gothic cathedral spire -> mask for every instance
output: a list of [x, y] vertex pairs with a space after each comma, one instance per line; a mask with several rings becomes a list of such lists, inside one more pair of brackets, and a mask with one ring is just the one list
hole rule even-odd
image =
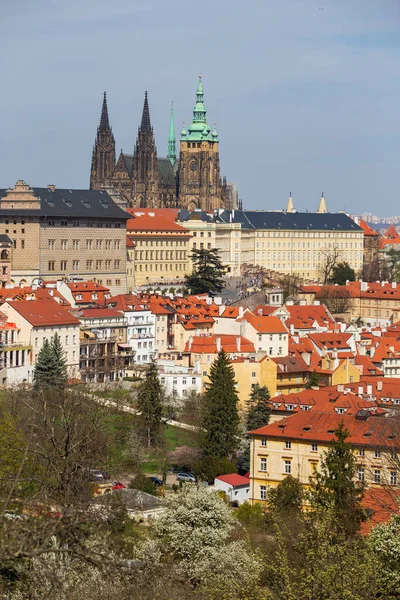
[[176, 141], [175, 137], [174, 116], [173, 103], [172, 103], [170, 119], [170, 129], [168, 141], [167, 152], [167, 157], [170, 161], [173, 167], [175, 167], [176, 161]]
[[157, 153], [153, 131], [151, 126], [150, 115], [147, 92], [145, 92], [145, 96], [142, 114], [142, 120], [139, 128], [133, 156], [132, 173], [132, 190], [131, 201], [133, 207], [158, 207], [158, 168]]
[[92, 155], [90, 183], [90, 189], [100, 189], [105, 186], [110, 184], [114, 170], [116, 161], [115, 152], [115, 141], [109, 121], [106, 92], [104, 92], [100, 123], [98, 128]]

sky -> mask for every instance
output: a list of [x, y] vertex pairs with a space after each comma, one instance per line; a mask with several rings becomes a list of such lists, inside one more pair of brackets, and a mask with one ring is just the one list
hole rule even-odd
[[107, 91], [109, 114], [118, 149], [132, 154], [141, 115], [144, 91], [148, 90], [151, 117], [159, 156], [166, 156], [170, 107], [174, 101], [177, 141], [183, 123], [191, 120], [199, 72], [202, 76], [208, 124], [215, 124], [219, 133], [221, 173], [236, 183], [245, 208], [264, 210], [285, 208], [290, 191], [297, 210], [314, 212], [323, 191], [329, 211], [368, 212], [382, 216], [399, 215], [398, 187], [400, 148], [400, 0], [199, 0], [67, 0], [0, 0], [0, 188], [12, 186], [19, 178], [34, 186], [53, 184], [61, 188], [88, 188], [91, 154], [101, 110], [103, 91]]

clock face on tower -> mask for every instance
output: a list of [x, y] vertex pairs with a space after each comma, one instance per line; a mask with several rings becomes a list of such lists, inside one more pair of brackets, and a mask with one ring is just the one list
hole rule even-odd
[[190, 168], [192, 171], [196, 171], [197, 169], [197, 162], [194, 160], [193, 159], [190, 163]]

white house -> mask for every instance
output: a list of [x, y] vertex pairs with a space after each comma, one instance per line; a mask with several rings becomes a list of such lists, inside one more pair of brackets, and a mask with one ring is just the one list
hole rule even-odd
[[177, 399], [181, 399], [193, 392], [201, 394], [202, 388], [202, 378], [199, 367], [192, 368], [185, 366], [175, 365], [174, 360], [158, 360], [159, 376], [161, 382], [164, 387], [167, 394], [174, 395]]
[[[45, 339], [50, 340], [56, 333], [60, 336], [62, 345], [65, 351], [65, 355], [69, 378], [79, 378], [80, 321], [72, 315], [62, 306], [54, 300], [27, 300], [15, 301], [9, 300], [1, 306], [1, 311], [7, 315], [9, 321], [14, 322], [19, 330], [18, 342], [32, 347], [32, 362], [34, 366]], [[15, 379], [16, 372], [11, 372], [13, 383], [18, 383]]]
[[228, 474], [226, 475], [221, 475], [215, 478], [214, 482], [214, 486], [216, 490], [224, 492], [231, 503], [243, 504], [244, 502], [249, 501], [250, 491], [250, 478], [236, 474]]
[[135, 362], [138, 364], [145, 364], [150, 362], [154, 352], [155, 346], [155, 317], [150, 310], [135, 310], [134, 305], [132, 311], [125, 311], [125, 315], [127, 322], [127, 342], [135, 353]]
[[247, 338], [254, 344], [256, 351], [266, 352], [270, 357], [288, 356], [288, 344], [289, 332], [285, 326], [277, 316], [263, 316], [257, 315], [247, 312], [241, 321], [241, 335]]

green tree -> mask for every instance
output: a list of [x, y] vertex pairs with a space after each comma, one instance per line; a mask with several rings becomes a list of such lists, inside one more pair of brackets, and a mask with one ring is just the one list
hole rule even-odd
[[363, 496], [363, 486], [355, 481], [356, 467], [352, 444], [346, 441], [349, 436], [349, 433], [342, 420], [335, 431], [336, 439], [333, 440], [321, 460], [320, 470], [310, 479], [311, 489], [311, 501], [314, 506], [331, 510], [335, 518], [338, 528], [347, 535], [355, 534], [359, 529], [364, 517], [361, 501]]
[[63, 388], [67, 385], [68, 380], [67, 369], [67, 362], [64, 349], [62, 345], [60, 336], [56, 333], [53, 337], [51, 341], [51, 346], [54, 355], [56, 368], [55, 370], [53, 383], [54, 387]]
[[345, 285], [347, 281], [355, 281], [356, 275], [354, 270], [347, 261], [337, 263], [333, 268], [330, 279], [331, 282], [340, 285]]
[[215, 248], [211, 249], [196, 249], [192, 250], [191, 256], [193, 264], [193, 272], [186, 276], [186, 287], [190, 290], [192, 294], [207, 293], [220, 293], [224, 287], [224, 277], [226, 269], [222, 264], [218, 254], [218, 250]]
[[34, 386], [35, 390], [52, 388], [54, 385], [54, 379], [58, 372], [58, 367], [54, 351], [50, 342], [46, 339], [44, 342], [42, 347], [39, 352], [34, 372]]
[[236, 473], [237, 469], [235, 464], [226, 458], [220, 458], [213, 456], [206, 456], [194, 463], [193, 470], [197, 480], [200, 481], [206, 481], [209, 483], [214, 483], [214, 480], [217, 476], [227, 474]]
[[386, 269], [389, 281], [392, 282], [398, 282], [400, 279], [400, 251], [394, 248], [390, 248], [384, 255], [385, 256], [387, 269]]
[[311, 389], [311, 388], [319, 385], [319, 377], [315, 370], [313, 371], [310, 376], [305, 386], [305, 389]]
[[34, 388], [37, 390], [42, 389], [63, 389], [67, 384], [67, 370], [65, 352], [62, 346], [61, 340], [59, 335], [55, 334], [51, 341], [45, 340], [42, 347], [39, 352], [34, 372]]
[[269, 489], [268, 498], [268, 504], [271, 509], [286, 515], [289, 513], [298, 513], [302, 510], [304, 494], [302, 486], [299, 480], [290, 475], [289, 475], [280, 482], [276, 488]]
[[210, 369], [209, 381], [204, 398], [204, 410], [202, 444], [202, 448], [207, 456], [212, 456], [220, 458], [229, 458], [238, 449], [239, 435], [238, 395], [235, 384], [233, 367], [230, 365], [228, 356], [222, 348]]
[[140, 426], [145, 433], [148, 448], [153, 444], [160, 442], [162, 435], [162, 415], [164, 396], [164, 392], [158, 376], [158, 367], [153, 359], [146, 369], [144, 379], [140, 385], [138, 390], [137, 407], [139, 413], [138, 418]]
[[270, 406], [269, 402], [270, 398], [270, 392], [266, 386], [260, 386], [257, 382], [252, 389], [249, 399], [246, 402], [247, 408], [246, 423], [247, 431], [251, 431], [259, 428], [268, 425], [270, 416]]

